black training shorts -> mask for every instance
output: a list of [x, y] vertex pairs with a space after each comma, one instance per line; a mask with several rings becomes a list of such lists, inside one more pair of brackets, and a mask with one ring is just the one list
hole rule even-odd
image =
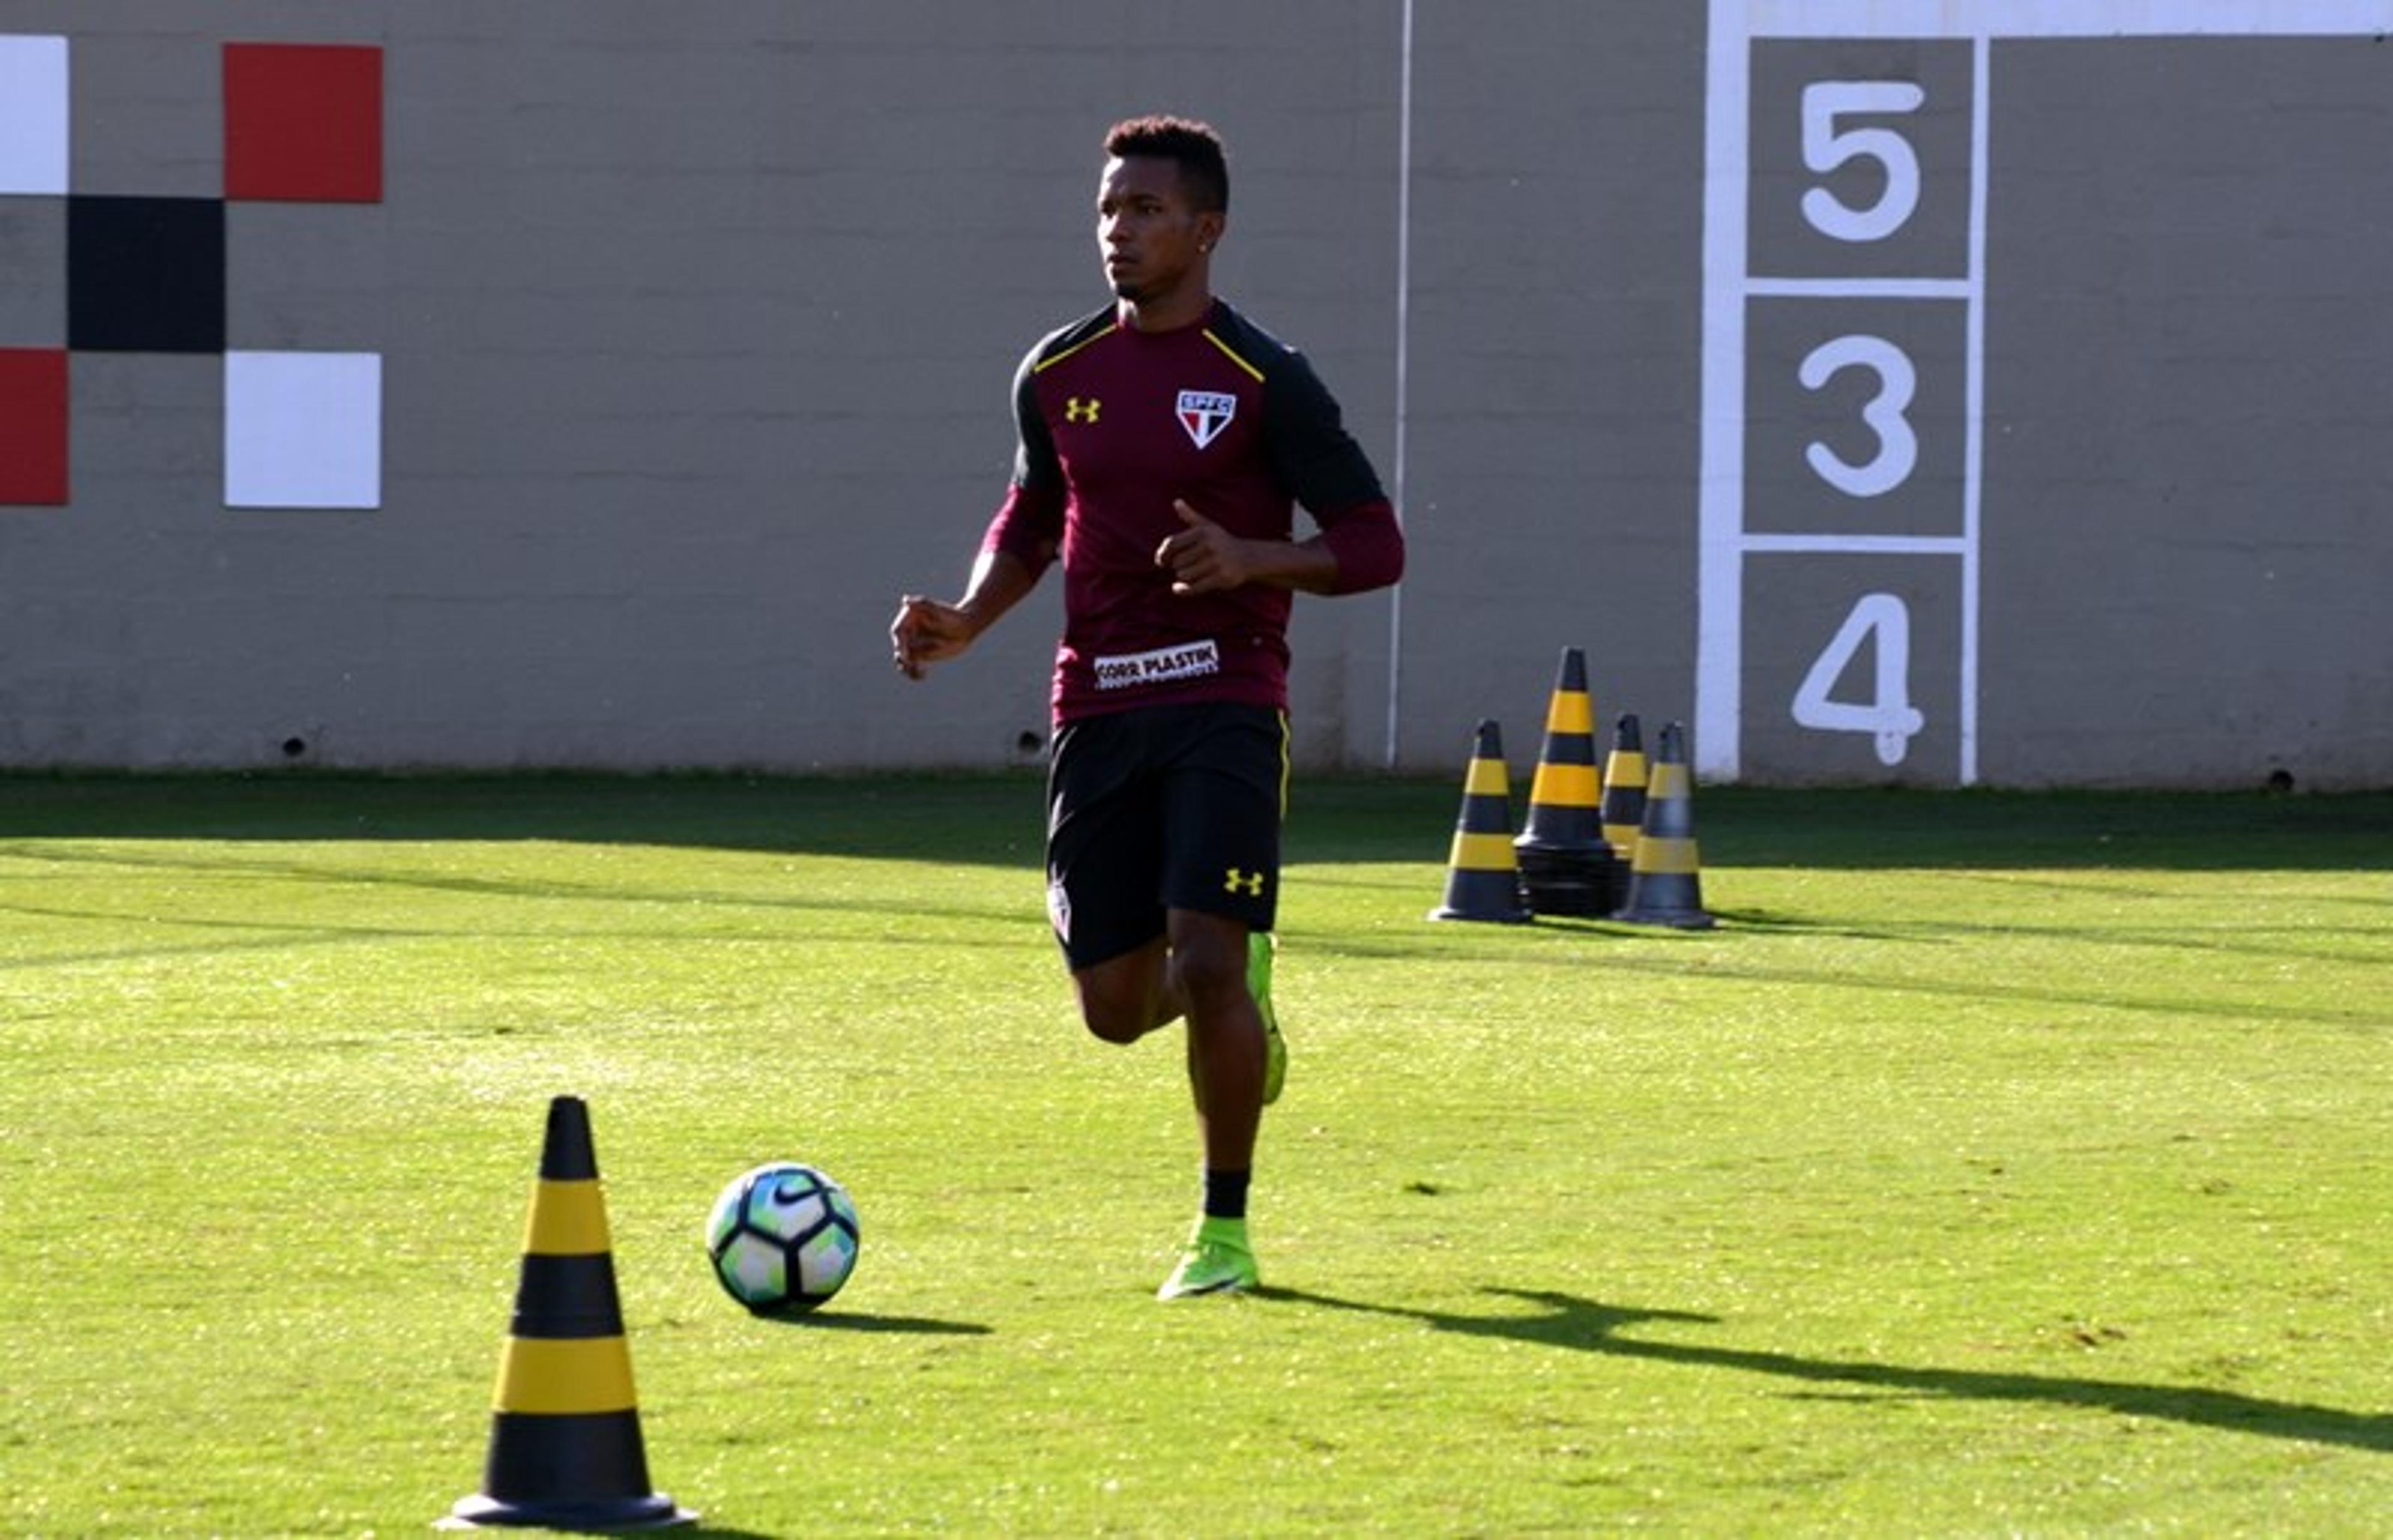
[[1048, 876], [1050, 915], [1069, 965], [1075, 972], [1139, 948], [1165, 933], [1167, 909], [1180, 908], [1226, 916], [1265, 932], [1275, 924], [1288, 747], [1286, 715], [1269, 708], [1223, 702], [1140, 708], [1082, 719], [1057, 731], [1049, 770]]

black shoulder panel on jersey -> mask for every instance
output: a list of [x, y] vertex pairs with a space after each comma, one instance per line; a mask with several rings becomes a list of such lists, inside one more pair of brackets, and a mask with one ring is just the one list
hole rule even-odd
[[1340, 408], [1305, 358], [1223, 302], [1219, 302], [1209, 327], [1219, 346], [1261, 376], [1265, 387], [1265, 447], [1275, 476], [1301, 505], [1316, 516], [1386, 499], [1381, 484], [1363, 450], [1343, 427]]
[[1110, 305], [1089, 316], [1060, 328], [1044, 337], [1034, 346], [1026, 364], [1027, 372], [1035, 373], [1115, 329], [1118, 323], [1116, 307]]
[[1017, 428], [1017, 450], [1013, 479], [1016, 486], [1060, 489], [1064, 477], [1049, 429], [1037, 410], [1032, 382], [1038, 372], [1113, 330], [1116, 313], [1111, 306], [1040, 337], [1023, 359], [1013, 382], [1013, 407]]

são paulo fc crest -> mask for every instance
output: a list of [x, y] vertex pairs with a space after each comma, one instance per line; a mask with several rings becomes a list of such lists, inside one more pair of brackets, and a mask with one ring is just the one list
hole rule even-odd
[[1198, 450], [1206, 449], [1233, 420], [1236, 406], [1236, 396], [1225, 393], [1183, 389], [1178, 395], [1178, 418]]

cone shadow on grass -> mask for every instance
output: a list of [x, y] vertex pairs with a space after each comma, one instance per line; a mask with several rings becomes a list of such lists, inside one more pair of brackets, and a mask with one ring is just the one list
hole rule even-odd
[[1995, 1371], [1923, 1367], [1873, 1362], [1811, 1358], [1782, 1352], [1648, 1339], [1620, 1335], [1622, 1329], [1651, 1322], [1700, 1325], [1720, 1325], [1720, 1317], [1699, 1313], [1608, 1305], [1558, 1291], [1490, 1288], [1482, 1292], [1528, 1308], [1511, 1313], [1485, 1316], [1386, 1306], [1283, 1288], [1266, 1287], [1256, 1292], [1258, 1299], [1417, 1321], [1442, 1331], [1522, 1341], [1615, 1357], [1700, 1368], [1726, 1369], [1797, 1381], [1810, 1387], [1856, 1387], [1879, 1398], [1914, 1397], [2075, 1407], [2278, 1439], [2393, 1453], [2393, 1413], [2363, 1413], [2213, 1389]]

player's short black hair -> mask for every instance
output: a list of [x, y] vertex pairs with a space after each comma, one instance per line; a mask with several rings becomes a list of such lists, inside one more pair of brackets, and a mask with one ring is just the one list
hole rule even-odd
[[1228, 176], [1223, 143], [1215, 130], [1204, 122], [1164, 114], [1148, 114], [1121, 121], [1109, 129], [1104, 141], [1106, 153], [1116, 158], [1148, 157], [1170, 160], [1178, 165], [1192, 204], [1200, 212], [1227, 212]]

